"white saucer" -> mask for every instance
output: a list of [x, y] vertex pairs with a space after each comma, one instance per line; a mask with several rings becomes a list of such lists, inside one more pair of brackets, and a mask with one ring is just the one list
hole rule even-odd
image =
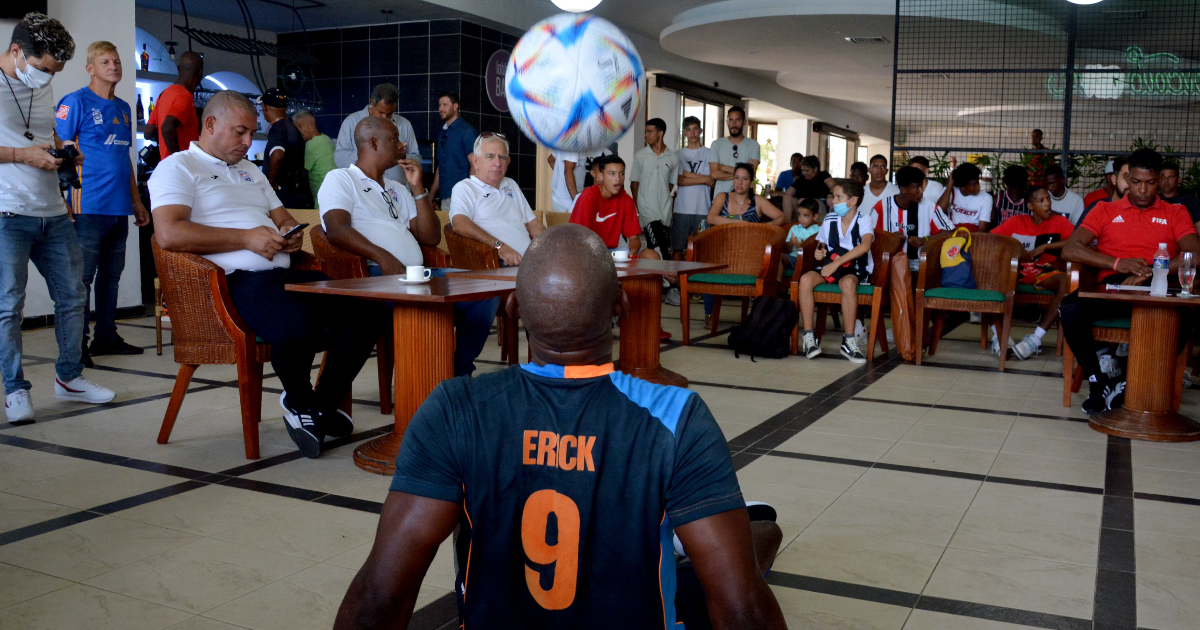
[[418, 280], [409, 280], [405, 277], [400, 277], [396, 279], [402, 283], [411, 285], [424, 284], [430, 282], [431, 278], [425, 278]]

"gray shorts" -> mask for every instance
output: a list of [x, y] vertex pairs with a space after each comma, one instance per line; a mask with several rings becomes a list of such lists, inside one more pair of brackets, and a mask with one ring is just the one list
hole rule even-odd
[[702, 215], [674, 213], [671, 228], [671, 251], [686, 252], [689, 237], [695, 232], [700, 225], [707, 217], [707, 215]]

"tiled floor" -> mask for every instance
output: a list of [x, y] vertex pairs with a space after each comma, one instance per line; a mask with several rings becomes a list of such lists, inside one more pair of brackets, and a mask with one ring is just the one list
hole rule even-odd
[[[1137, 628], [1179, 630], [1200, 628], [1200, 444], [1155, 444], [1112, 439], [1089, 429], [1076, 408], [1061, 407], [1061, 362], [1053, 354], [1051, 334], [1041, 355], [998, 373], [995, 358], [978, 348], [978, 327], [961, 325], [921, 367], [892, 360], [857, 367], [836, 356], [835, 334], [828, 334], [823, 358], [750, 361], [733, 357], [722, 335], [710, 338], [694, 324], [697, 346], [664, 345], [662, 363], [692, 380], [730, 441], [744, 494], [776, 505], [785, 542], [769, 578], [791, 628], [907, 630], [1009, 630], [1017, 628]], [[349, 583], [368, 553], [389, 480], [358, 470], [350, 459], [355, 445], [392, 421], [379, 413], [374, 360], [355, 382], [357, 434], [312, 460], [299, 458], [281, 423], [275, 394], [263, 396], [262, 459], [250, 466], [243, 456], [234, 367], [205, 365], [196, 373], [169, 445], [154, 442], [177, 369], [169, 350], [156, 357], [150, 319], [122, 323], [124, 337], [151, 350], [141, 357], [102, 357], [89, 376], [119, 392], [115, 403], [102, 407], [57, 402], [52, 395], [54, 336], [48, 329], [25, 333], [26, 374], [33, 382], [39, 422], [18, 428], [0, 423], [0, 630], [79, 628], [210, 630], [328, 628]], [[415, 627], [436, 628], [453, 621], [453, 563], [444, 544], [422, 588]], [[1184, 412], [1200, 418], [1200, 390], [1184, 393]], [[482, 371], [500, 370], [498, 347], [488, 344]], [[663, 327], [679, 336], [677, 310], [667, 307]], [[266, 378], [266, 388], [278, 392], [278, 379]]]

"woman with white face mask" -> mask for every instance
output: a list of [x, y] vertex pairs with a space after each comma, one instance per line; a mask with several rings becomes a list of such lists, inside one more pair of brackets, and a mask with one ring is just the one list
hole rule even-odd
[[82, 279], [82, 254], [68, 210], [60, 193], [56, 171], [62, 162], [47, 151], [63, 146], [55, 134], [55, 98], [49, 83], [74, 55], [75, 43], [61, 23], [40, 13], [30, 13], [14, 27], [11, 44], [0, 55], [0, 374], [3, 378], [6, 397], [6, 418], [10, 424], [30, 421], [35, 416], [29, 393], [32, 384], [25, 379], [21, 368], [21, 310], [25, 296], [28, 263], [32, 261], [45, 280], [55, 305], [55, 327], [59, 350], [54, 387], [57, 399], [97, 403], [110, 402], [115, 393], [83, 378], [81, 360], [85, 294]]

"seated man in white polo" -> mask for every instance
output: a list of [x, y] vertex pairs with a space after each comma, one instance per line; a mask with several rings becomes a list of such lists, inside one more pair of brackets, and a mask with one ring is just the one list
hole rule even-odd
[[532, 239], [542, 232], [544, 227], [535, 217], [527, 201], [515, 181], [504, 176], [510, 161], [508, 140], [500, 133], [485, 132], [476, 139], [470, 160], [475, 174], [454, 186], [450, 213], [453, 229], [459, 234], [486, 244], [496, 249], [503, 265], [514, 266], [519, 264]]
[[[386, 118], [365, 117], [353, 129], [358, 159], [352, 166], [329, 172], [320, 189], [318, 203], [324, 228], [331, 243], [368, 260], [368, 271], [373, 276], [406, 274], [406, 267], [423, 265], [422, 245], [434, 248], [440, 241], [440, 222], [435, 213], [428, 192], [423, 188], [421, 164], [406, 157], [397, 126]], [[454, 304], [457, 339], [455, 350], [455, 376], [470, 375], [475, 370], [474, 362], [486, 343], [499, 303], [499, 298]], [[408, 185], [386, 178], [385, 172], [398, 165], [404, 174]], [[435, 270], [437, 276], [444, 270]]]
[[[328, 296], [309, 295], [286, 291], [285, 284], [329, 279], [324, 273], [291, 268], [290, 254], [300, 250], [302, 238], [300, 230], [285, 238], [299, 224], [282, 205], [264, 174], [245, 158], [257, 126], [257, 110], [245, 96], [231, 90], [214, 93], [203, 111], [199, 141], [161, 161], [148, 182], [156, 240], [164, 250], [200, 254], [224, 270], [231, 300], [241, 318], [271, 349], [272, 366], [284, 389], [280, 399], [287, 430], [305, 457], [318, 457], [324, 437], [350, 436], [354, 422], [338, 409], [379, 338], [386, 312], [382, 304]], [[326, 350], [321, 378], [314, 391], [310, 376], [316, 352]]]

